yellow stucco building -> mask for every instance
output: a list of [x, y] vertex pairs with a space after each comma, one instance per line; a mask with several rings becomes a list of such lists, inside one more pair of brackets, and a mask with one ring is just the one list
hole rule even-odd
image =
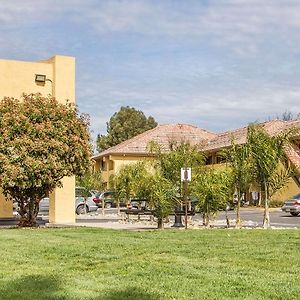
[[[45, 96], [50, 94], [63, 103], [68, 100], [75, 103], [75, 57], [61, 56], [57, 55], [49, 59], [36, 62], [30, 62], [10, 60], [0, 60], [0, 98], [7, 96], [19, 99], [23, 93], [29, 94], [32, 93], [40, 93]], [[49, 220], [50, 223], [75, 223], [75, 177], [69, 178], [63, 178], [63, 188], [58, 188], [50, 195]], [[2, 193], [0, 195], [0, 218], [9, 218], [13, 216], [13, 206], [12, 201], [6, 200]]]
[[[247, 127], [237, 129], [220, 133], [215, 133], [187, 124], [168, 124], [166, 125], [159, 125], [155, 128], [147, 131], [102, 152], [92, 157], [96, 162], [96, 169], [102, 171], [103, 180], [109, 190], [109, 180], [110, 176], [115, 174], [121, 169], [122, 165], [147, 159], [151, 157], [147, 148], [148, 143], [152, 141], [157, 142], [166, 152], [169, 148], [169, 143], [184, 141], [195, 145], [199, 145], [206, 155], [207, 159], [206, 164], [213, 167], [220, 167], [225, 165], [220, 153], [223, 149], [228, 148], [231, 144], [232, 136], [237, 144], [245, 144], [247, 136]], [[273, 199], [283, 200], [300, 193], [300, 137], [296, 136], [293, 141], [290, 148], [285, 152], [299, 174], [291, 178], [286, 187], [276, 194]], [[275, 135], [280, 132], [290, 128], [300, 127], [300, 120], [291, 121], [273, 120], [262, 124], [267, 132], [271, 135]]]

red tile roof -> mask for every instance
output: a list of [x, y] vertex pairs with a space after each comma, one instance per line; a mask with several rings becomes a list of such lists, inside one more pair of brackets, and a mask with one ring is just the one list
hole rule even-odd
[[147, 147], [150, 141], [157, 142], [163, 149], [168, 150], [170, 142], [174, 141], [178, 142], [182, 141], [185, 142], [189, 142], [194, 145], [199, 144], [207, 143], [207, 141], [215, 137], [216, 134], [203, 129], [199, 128], [195, 126], [184, 124], [169, 124], [165, 125], [159, 125], [153, 129], [149, 130], [130, 139], [125, 141], [102, 152], [98, 154], [93, 157], [94, 159], [108, 155], [113, 154], [132, 154], [143, 155], [148, 154]]
[[[235, 130], [228, 131], [221, 133], [220, 133], [214, 138], [210, 140], [204, 148], [205, 151], [215, 151], [224, 148], [229, 147], [231, 144], [232, 138], [234, 139], [236, 144], [242, 144], [246, 143], [247, 135], [247, 127], [243, 127]], [[261, 123], [265, 129], [270, 135], [274, 135], [278, 133], [282, 130], [288, 128], [288, 124], [287, 121], [277, 120], [273, 120], [267, 122]], [[299, 124], [300, 126], [300, 121]]]
[[[231, 145], [232, 136], [237, 144], [242, 144], [246, 142], [247, 134], [247, 127], [246, 127], [217, 134], [191, 125], [183, 124], [169, 124], [165, 125], [159, 125], [153, 129], [147, 131], [106, 150], [92, 157], [95, 159], [112, 154], [119, 155], [129, 154], [134, 155], [147, 155], [148, 153], [147, 147], [150, 141], [157, 142], [164, 150], [168, 150], [170, 142], [174, 141], [179, 142], [189, 142], [194, 145], [201, 145], [204, 151], [214, 151], [214, 152]], [[294, 128], [300, 128], [300, 120], [287, 121], [277, 120], [273, 120], [267, 122], [261, 123], [270, 135], [275, 135], [284, 130]], [[300, 151], [291, 146], [291, 148], [286, 152], [289, 158], [300, 172]]]

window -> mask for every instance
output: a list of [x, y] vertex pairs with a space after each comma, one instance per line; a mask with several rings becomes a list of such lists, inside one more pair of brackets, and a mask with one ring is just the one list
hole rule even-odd
[[102, 160], [101, 163], [101, 169], [102, 171], [106, 171], [107, 170], [107, 166], [106, 162]]
[[213, 156], [211, 155], [207, 157], [206, 160], [206, 165], [210, 165], [213, 164]]

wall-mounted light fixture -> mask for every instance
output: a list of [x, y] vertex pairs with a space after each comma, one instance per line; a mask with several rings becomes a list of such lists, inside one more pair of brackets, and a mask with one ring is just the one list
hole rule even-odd
[[46, 75], [39, 74], [35, 74], [35, 82], [40, 83], [45, 83], [46, 79]]
[[51, 82], [51, 93], [53, 97], [54, 94], [54, 90], [53, 83], [51, 79], [46, 78], [46, 75], [40, 74], [35, 74], [35, 81], [37, 85], [42, 85], [44, 86], [46, 82], [47, 81]]

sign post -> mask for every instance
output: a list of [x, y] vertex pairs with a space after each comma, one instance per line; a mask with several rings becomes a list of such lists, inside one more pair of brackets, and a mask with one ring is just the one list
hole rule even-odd
[[185, 168], [181, 168], [181, 180], [183, 183], [183, 199], [185, 207], [185, 229], [187, 229], [187, 225], [188, 207], [188, 198], [187, 200], [188, 192], [188, 182], [192, 181], [191, 180], [191, 168], [183, 167]]

